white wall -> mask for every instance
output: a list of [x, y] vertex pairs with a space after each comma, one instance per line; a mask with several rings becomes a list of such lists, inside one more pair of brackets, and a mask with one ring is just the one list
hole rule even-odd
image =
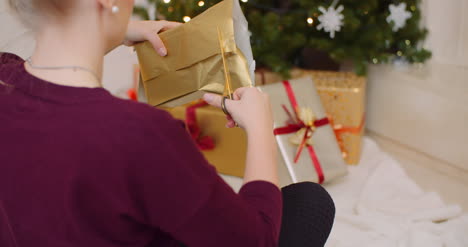
[[371, 66], [369, 77], [368, 106], [368, 129], [460, 168], [468, 170], [468, 24], [468, 0], [452, 0], [448, 1], [432, 0], [424, 0], [423, 5], [425, 16], [425, 22], [431, 33], [426, 44], [433, 52], [433, 58], [426, 66], [416, 66], [406, 69], [396, 69], [392, 66]]
[[34, 41], [31, 32], [26, 29], [9, 13], [7, 9], [6, 0], [0, 0], [0, 51], [3, 52], [7, 51], [15, 53], [23, 57], [29, 56], [32, 52], [34, 47]]

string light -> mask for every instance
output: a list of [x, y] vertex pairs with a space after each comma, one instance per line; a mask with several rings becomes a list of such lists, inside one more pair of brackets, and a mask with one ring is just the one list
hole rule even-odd
[[240, 0], [245, 3], [249, 1], [247, 0]]
[[312, 25], [314, 22], [313, 18], [309, 17], [308, 19], [307, 17], [307, 23], [310, 25]]
[[171, 2], [171, 0], [163, 0], [164, 4], [165, 2], [166, 4]]
[[198, 4], [199, 7], [203, 7], [205, 4], [205, 2], [203, 1], [199, 1]]
[[189, 22], [191, 19], [192, 18], [188, 16], [184, 16], [183, 19], [184, 22]]

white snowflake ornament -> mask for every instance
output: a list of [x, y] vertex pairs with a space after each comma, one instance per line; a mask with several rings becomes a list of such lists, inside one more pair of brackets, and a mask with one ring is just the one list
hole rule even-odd
[[405, 26], [407, 20], [412, 17], [412, 16], [411, 12], [407, 11], [406, 10], [406, 3], [401, 3], [398, 5], [390, 4], [389, 6], [390, 14], [386, 19], [389, 24], [393, 21], [394, 24], [392, 29], [393, 29], [394, 33]]
[[335, 32], [339, 32], [340, 31], [342, 26], [343, 26], [343, 21], [344, 17], [341, 13], [344, 9], [344, 8], [341, 4], [336, 10], [332, 4], [327, 10], [323, 7], [321, 6], [318, 8], [321, 13], [322, 11], [322, 15], [319, 16], [318, 19], [321, 23], [317, 26], [317, 30], [325, 29], [324, 30], [324, 31], [330, 33], [330, 37], [333, 38], [335, 37]]

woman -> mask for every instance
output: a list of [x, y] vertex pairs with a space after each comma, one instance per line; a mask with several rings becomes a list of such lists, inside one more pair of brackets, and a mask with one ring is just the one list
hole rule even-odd
[[[13, 54], [3, 54], [0, 58], [0, 207], [0, 246], [140, 246], [278, 246], [283, 203], [276, 170], [276, 147], [274, 142], [272, 117], [267, 96], [253, 88], [241, 88], [235, 92], [236, 101], [226, 101], [226, 107], [232, 116], [226, 125], [233, 128], [236, 123], [246, 131], [248, 138], [248, 153], [243, 187], [238, 195], [221, 179], [197, 149], [182, 124], [164, 112], [142, 104], [117, 99], [102, 88], [101, 80], [104, 54], [123, 43], [128, 45], [145, 40], [150, 40], [160, 55], [165, 56], [168, 52], [156, 33], [179, 25], [171, 22], [129, 22], [134, 0], [8, 0], [10, 4], [24, 22], [34, 29], [37, 43], [33, 55], [26, 62]], [[307, 219], [290, 213], [302, 206], [322, 215], [320, 207], [333, 211], [333, 204], [322, 188], [312, 184], [304, 184], [285, 189], [285, 218], [281, 237], [288, 246], [294, 246], [299, 231], [309, 237], [307, 246], [323, 245], [331, 228], [332, 214], [326, 214], [327, 223], [313, 226], [321, 230], [306, 231], [295, 223]], [[286, 200], [291, 194], [293, 199], [305, 193], [317, 206], [310, 208], [311, 203]], [[217, 107], [221, 106], [221, 96], [206, 94], [204, 100]]]

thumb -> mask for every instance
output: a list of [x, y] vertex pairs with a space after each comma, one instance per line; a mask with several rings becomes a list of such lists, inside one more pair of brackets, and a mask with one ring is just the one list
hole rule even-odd
[[208, 104], [218, 108], [221, 108], [221, 103], [223, 99], [223, 97], [219, 95], [208, 93], [206, 93], [203, 97], [203, 98]]
[[160, 38], [159, 35], [153, 33], [149, 33], [145, 35], [147, 40], [151, 43], [158, 54], [163, 57], [167, 55], [167, 50], [164, 44]]
[[[210, 93], [208, 93], [204, 95], [203, 98], [208, 104], [221, 109], [222, 108], [221, 103], [222, 105], [223, 96], [218, 95]], [[235, 104], [236, 102], [232, 100], [226, 99], [226, 108], [228, 111], [229, 113], [229, 110], [235, 107]]]

